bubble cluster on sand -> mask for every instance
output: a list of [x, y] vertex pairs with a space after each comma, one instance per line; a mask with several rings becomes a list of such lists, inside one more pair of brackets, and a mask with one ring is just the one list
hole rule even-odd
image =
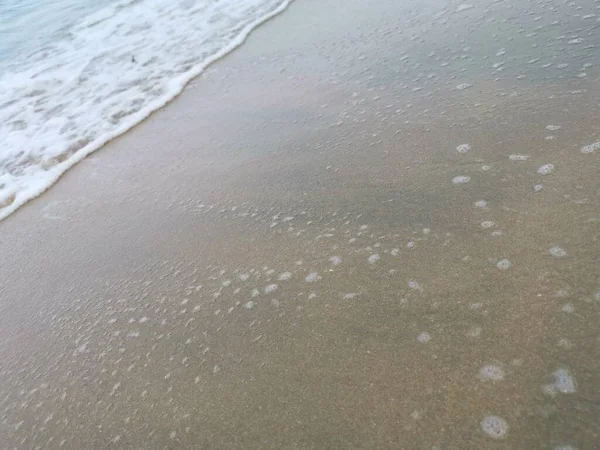
[[468, 183], [471, 179], [471, 177], [469, 176], [457, 176], [453, 178], [452, 181], [455, 184], [464, 184]]
[[338, 256], [333, 256], [329, 258], [329, 262], [335, 266], [340, 265], [342, 262], [342, 258]]
[[503, 270], [507, 270], [511, 268], [512, 267], [512, 263], [507, 259], [503, 259], [499, 261], [498, 261], [496, 265], [499, 269]]
[[426, 343], [430, 341], [431, 339], [431, 337], [429, 333], [425, 331], [426, 332], [423, 332], [417, 336], [417, 341], [421, 343]]
[[484, 200], [479, 200], [474, 203], [474, 206], [480, 209], [483, 209], [487, 207], [487, 202]]
[[530, 156], [528, 155], [516, 154], [511, 154], [513, 155], [509, 155], [509, 160], [514, 161], [526, 161], [530, 159]]
[[462, 83], [456, 86], [457, 91], [458, 90], [465, 90], [471, 87], [472, 87], [472, 85], [467, 83]]
[[278, 285], [276, 284], [271, 284], [267, 286], [266, 286], [264, 290], [265, 293], [268, 294], [275, 292], [278, 288]]
[[494, 365], [485, 365], [480, 369], [479, 374], [482, 378], [494, 381], [498, 381], [503, 380], [504, 376], [504, 372], [501, 367]]
[[287, 281], [291, 279], [292, 277], [292, 273], [290, 272], [283, 272], [285, 273], [281, 273], [278, 278], [279, 281]]
[[580, 149], [581, 153], [586, 154], [594, 153], [596, 150], [600, 150], [600, 141], [598, 141], [591, 144], [584, 146]]
[[503, 419], [497, 416], [487, 416], [482, 420], [480, 424], [483, 431], [490, 437], [494, 439], [501, 439], [505, 438], [509, 428], [507, 422]]
[[556, 131], [561, 129], [563, 127], [559, 125], [552, 125], [550, 124], [546, 126], [546, 129], [550, 131]]
[[566, 256], [567, 254], [566, 250], [562, 248], [559, 246], [555, 246], [551, 248], [548, 251], [551, 256], [558, 258], [561, 258]]
[[321, 278], [317, 272], [313, 272], [306, 276], [305, 281], [309, 283], [315, 282], [320, 280]]
[[471, 148], [470, 144], [461, 144], [456, 147], [456, 151], [459, 153], [463, 154], [468, 152]]
[[571, 394], [576, 392], [576, 384], [575, 380], [568, 370], [563, 368], [561, 368], [552, 373], [555, 379], [554, 383], [542, 386], [542, 391], [548, 395], [553, 396], [558, 393], [567, 394]]
[[563, 312], [568, 313], [572, 313], [576, 310], [575, 309], [572, 303], [568, 303], [564, 305], [563, 306], [561, 309]]
[[380, 255], [378, 254], [373, 254], [368, 257], [368, 262], [371, 264], [373, 264], [380, 260]]
[[554, 165], [549, 163], [541, 166], [537, 169], [537, 173], [541, 175], [547, 175], [553, 172], [555, 168], [555, 166]]
[[533, 186], [534, 193], [535, 192], [539, 192], [543, 190], [543, 185], [541, 184], [537, 184]]
[[487, 229], [491, 228], [495, 226], [495, 222], [491, 221], [485, 221], [481, 223], [481, 227], [485, 229]]

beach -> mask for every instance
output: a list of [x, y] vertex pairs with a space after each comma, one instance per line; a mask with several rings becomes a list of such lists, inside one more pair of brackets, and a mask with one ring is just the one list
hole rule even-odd
[[73, 167], [51, 188], [0, 223], [0, 399], [2, 448], [129, 449], [595, 449], [600, 441], [600, 161], [598, 3], [488, 1], [477, 3], [367, 1], [361, 0], [296, 0], [281, 14], [255, 30], [241, 47], [209, 67], [175, 100]]

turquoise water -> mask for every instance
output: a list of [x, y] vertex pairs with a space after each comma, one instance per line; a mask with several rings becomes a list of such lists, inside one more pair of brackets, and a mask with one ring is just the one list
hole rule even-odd
[[38, 0], [0, 0], [0, 71], [6, 70], [8, 66], [14, 66], [32, 53], [40, 50], [52, 42], [65, 38], [70, 27], [84, 17], [114, 2], [116, 0], [54, 0], [50, 1]]

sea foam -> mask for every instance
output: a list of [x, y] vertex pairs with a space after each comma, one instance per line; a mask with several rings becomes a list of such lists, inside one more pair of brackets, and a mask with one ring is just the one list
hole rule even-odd
[[70, 29], [63, 40], [57, 41], [26, 57], [0, 76], [0, 174], [0, 219], [4, 218], [26, 202], [42, 193], [73, 165], [114, 138], [127, 131], [178, 95], [189, 81], [204, 71], [207, 66], [241, 45], [252, 30], [287, 7], [291, 0], [230, 0], [226, 2], [202, 2], [155, 0], [126, 0], [103, 9], [85, 18]]

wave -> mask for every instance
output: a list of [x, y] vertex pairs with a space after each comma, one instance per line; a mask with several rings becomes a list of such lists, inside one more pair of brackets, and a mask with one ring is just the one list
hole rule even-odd
[[109, 141], [129, 130], [181, 93], [188, 82], [203, 72], [206, 67], [241, 45], [253, 29], [286, 9], [291, 0], [178, 0], [125, 0], [103, 9], [83, 19], [69, 30], [67, 39], [46, 46], [30, 56], [18, 69], [3, 75], [0, 79], [0, 172], [0, 221], [31, 199], [41, 194], [57, 181], [65, 171]]

